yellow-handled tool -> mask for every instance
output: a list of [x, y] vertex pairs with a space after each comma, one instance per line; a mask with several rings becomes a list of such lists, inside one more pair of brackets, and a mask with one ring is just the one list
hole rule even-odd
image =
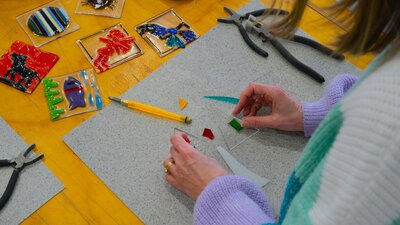
[[131, 100], [123, 100], [115, 97], [109, 96], [109, 99], [113, 101], [117, 102], [123, 105], [136, 110], [151, 114], [165, 118], [166, 118], [189, 124], [192, 122], [192, 119], [186, 116], [178, 114], [153, 106], [149, 105], [139, 102]]

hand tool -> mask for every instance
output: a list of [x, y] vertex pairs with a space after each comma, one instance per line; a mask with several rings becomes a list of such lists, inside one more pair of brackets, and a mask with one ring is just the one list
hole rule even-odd
[[16, 158], [9, 160], [0, 160], [0, 167], [5, 167], [10, 166], [14, 168], [13, 172], [10, 179], [5, 191], [1, 197], [0, 200], [0, 210], [4, 207], [10, 198], [14, 190], [20, 173], [25, 167], [34, 163], [38, 161], [45, 156], [44, 155], [44, 154], [35, 155], [33, 152], [34, 156], [33, 158], [28, 158], [27, 155], [35, 148], [35, 144], [32, 144], [24, 151], [19, 154]]
[[[285, 10], [273, 9], [261, 9], [241, 15], [237, 13], [228, 7], [224, 7], [225, 11], [232, 15], [231, 17], [224, 19], [218, 19], [219, 22], [226, 23], [233, 23], [238, 27], [241, 34], [248, 46], [252, 48], [255, 52], [264, 57], [268, 57], [268, 53], [251, 40], [247, 32], [254, 32], [261, 36], [263, 42], [270, 42], [275, 49], [291, 64], [296, 68], [309, 76], [321, 84], [325, 81], [324, 77], [314, 70], [297, 59], [278, 41], [268, 29], [265, 24], [256, 21], [256, 17], [268, 13], [275, 15], [286, 15], [289, 13]], [[322, 53], [340, 61], [344, 60], [344, 55], [336, 52], [311, 39], [297, 35], [294, 35], [291, 41], [303, 44], [309, 46]]]
[[[306, 74], [321, 84], [325, 81], [324, 77], [317, 72], [300, 61], [291, 54], [272, 34], [265, 24], [257, 22], [255, 17], [250, 17], [244, 24], [245, 29], [248, 31], [252, 31], [256, 33], [261, 37], [263, 42], [270, 42], [275, 49], [291, 64], [295, 67], [302, 72]], [[323, 49], [322, 53], [327, 53], [328, 51], [327, 49], [318, 43], [309, 39], [303, 38], [298, 38], [301, 36], [296, 36], [298, 37], [294, 40], [301, 41], [304, 43], [310, 43], [312, 47], [318, 50]]]
[[272, 9], [263, 9], [250, 12], [243, 15], [241, 15], [237, 13], [233, 10], [228, 7], [224, 7], [224, 10], [228, 12], [231, 16], [227, 18], [218, 18], [217, 21], [223, 23], [231, 23], [235, 24], [238, 28], [243, 38], [247, 45], [255, 51], [255, 52], [264, 57], [268, 57], [268, 53], [253, 42], [248, 35], [242, 23], [243, 20], [247, 19], [251, 15], [256, 16], [260, 16], [266, 13], [282, 15], [284, 15], [288, 14], [288, 12], [284, 10]]
[[186, 116], [177, 114], [163, 109], [132, 100], [123, 100], [115, 97], [109, 96], [110, 101], [111, 100], [119, 103], [130, 108], [141, 111], [147, 113], [166, 118], [189, 124], [192, 122], [192, 119]]

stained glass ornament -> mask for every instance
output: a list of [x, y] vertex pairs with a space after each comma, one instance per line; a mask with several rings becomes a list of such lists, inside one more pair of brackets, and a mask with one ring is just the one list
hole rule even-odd
[[0, 81], [27, 93], [32, 93], [40, 82], [47, 74], [59, 59], [57, 55], [39, 50], [33, 46], [24, 43], [20, 41], [16, 41], [11, 46], [7, 53], [0, 57]]
[[154, 49], [158, 52], [160, 56], [164, 56], [179, 48], [185, 48], [186, 45], [194, 41], [199, 37], [185, 21], [172, 9], [171, 9], [157, 16], [152, 18], [145, 22], [135, 27], [135, 29]]
[[28, 20], [27, 24], [30, 30], [35, 34], [39, 36], [51, 37], [57, 34], [65, 31], [69, 24], [70, 19], [67, 13], [64, 9], [56, 7], [45, 7], [40, 9], [31, 15]]

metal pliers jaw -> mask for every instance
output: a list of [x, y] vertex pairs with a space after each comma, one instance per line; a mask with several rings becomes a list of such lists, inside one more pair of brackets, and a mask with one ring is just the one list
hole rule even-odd
[[227, 18], [221, 18], [217, 19], [218, 22], [231, 24], [235, 24], [238, 28], [246, 44], [258, 54], [264, 57], [268, 57], [268, 53], [263, 49], [261, 48], [251, 40], [244, 27], [242, 23], [242, 21], [250, 17], [251, 16], [255, 16], [255, 17], [263, 15], [264, 13], [268, 13], [278, 15], [286, 15], [289, 13], [288, 12], [284, 10], [274, 9], [262, 9], [250, 12], [243, 15], [241, 15], [237, 13], [233, 10], [228, 7], [224, 7], [224, 10], [230, 14], [231, 16]]
[[218, 22], [227, 23], [240, 23], [242, 21], [243, 17], [243, 16], [237, 13], [233, 10], [228, 7], [224, 7], [224, 10], [230, 14], [232, 16], [225, 18], [218, 18], [217, 20]]
[[44, 154], [35, 155], [33, 158], [27, 158], [27, 155], [35, 148], [35, 144], [33, 144], [29, 146], [28, 149], [23, 152], [21, 152], [18, 156], [11, 160], [10, 161], [12, 167], [21, 171], [24, 167], [32, 164], [38, 161], [44, 157]]

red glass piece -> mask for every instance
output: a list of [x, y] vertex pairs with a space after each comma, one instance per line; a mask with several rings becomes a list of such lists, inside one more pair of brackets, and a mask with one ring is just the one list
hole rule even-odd
[[101, 37], [100, 36], [99, 41], [105, 43], [107, 46], [97, 49], [97, 55], [93, 62], [94, 66], [101, 72], [103, 72], [111, 68], [108, 62], [111, 56], [116, 52], [118, 55], [122, 53], [125, 54], [129, 52], [132, 48], [132, 44], [135, 40], [134, 37], [127, 36], [121, 31], [117, 29], [113, 29], [107, 34], [107, 38]]
[[203, 132], [202, 136], [207, 138], [211, 140], [212, 140], [214, 139], [214, 135], [211, 129], [207, 128], [205, 128]]
[[188, 143], [190, 144], [191, 143], [188, 137], [187, 136], [183, 136], [184, 140]]
[[[56, 63], [60, 57], [52, 53], [42, 51], [32, 46], [20, 41], [15, 41], [11, 46], [9, 50], [4, 55], [0, 57], [0, 81], [5, 83], [27, 93], [32, 93], [40, 82], [47, 74]], [[18, 56], [20, 64], [16, 67], [14, 61]], [[22, 72], [30, 74], [18, 74]], [[36, 76], [31, 76], [33, 72]]]

